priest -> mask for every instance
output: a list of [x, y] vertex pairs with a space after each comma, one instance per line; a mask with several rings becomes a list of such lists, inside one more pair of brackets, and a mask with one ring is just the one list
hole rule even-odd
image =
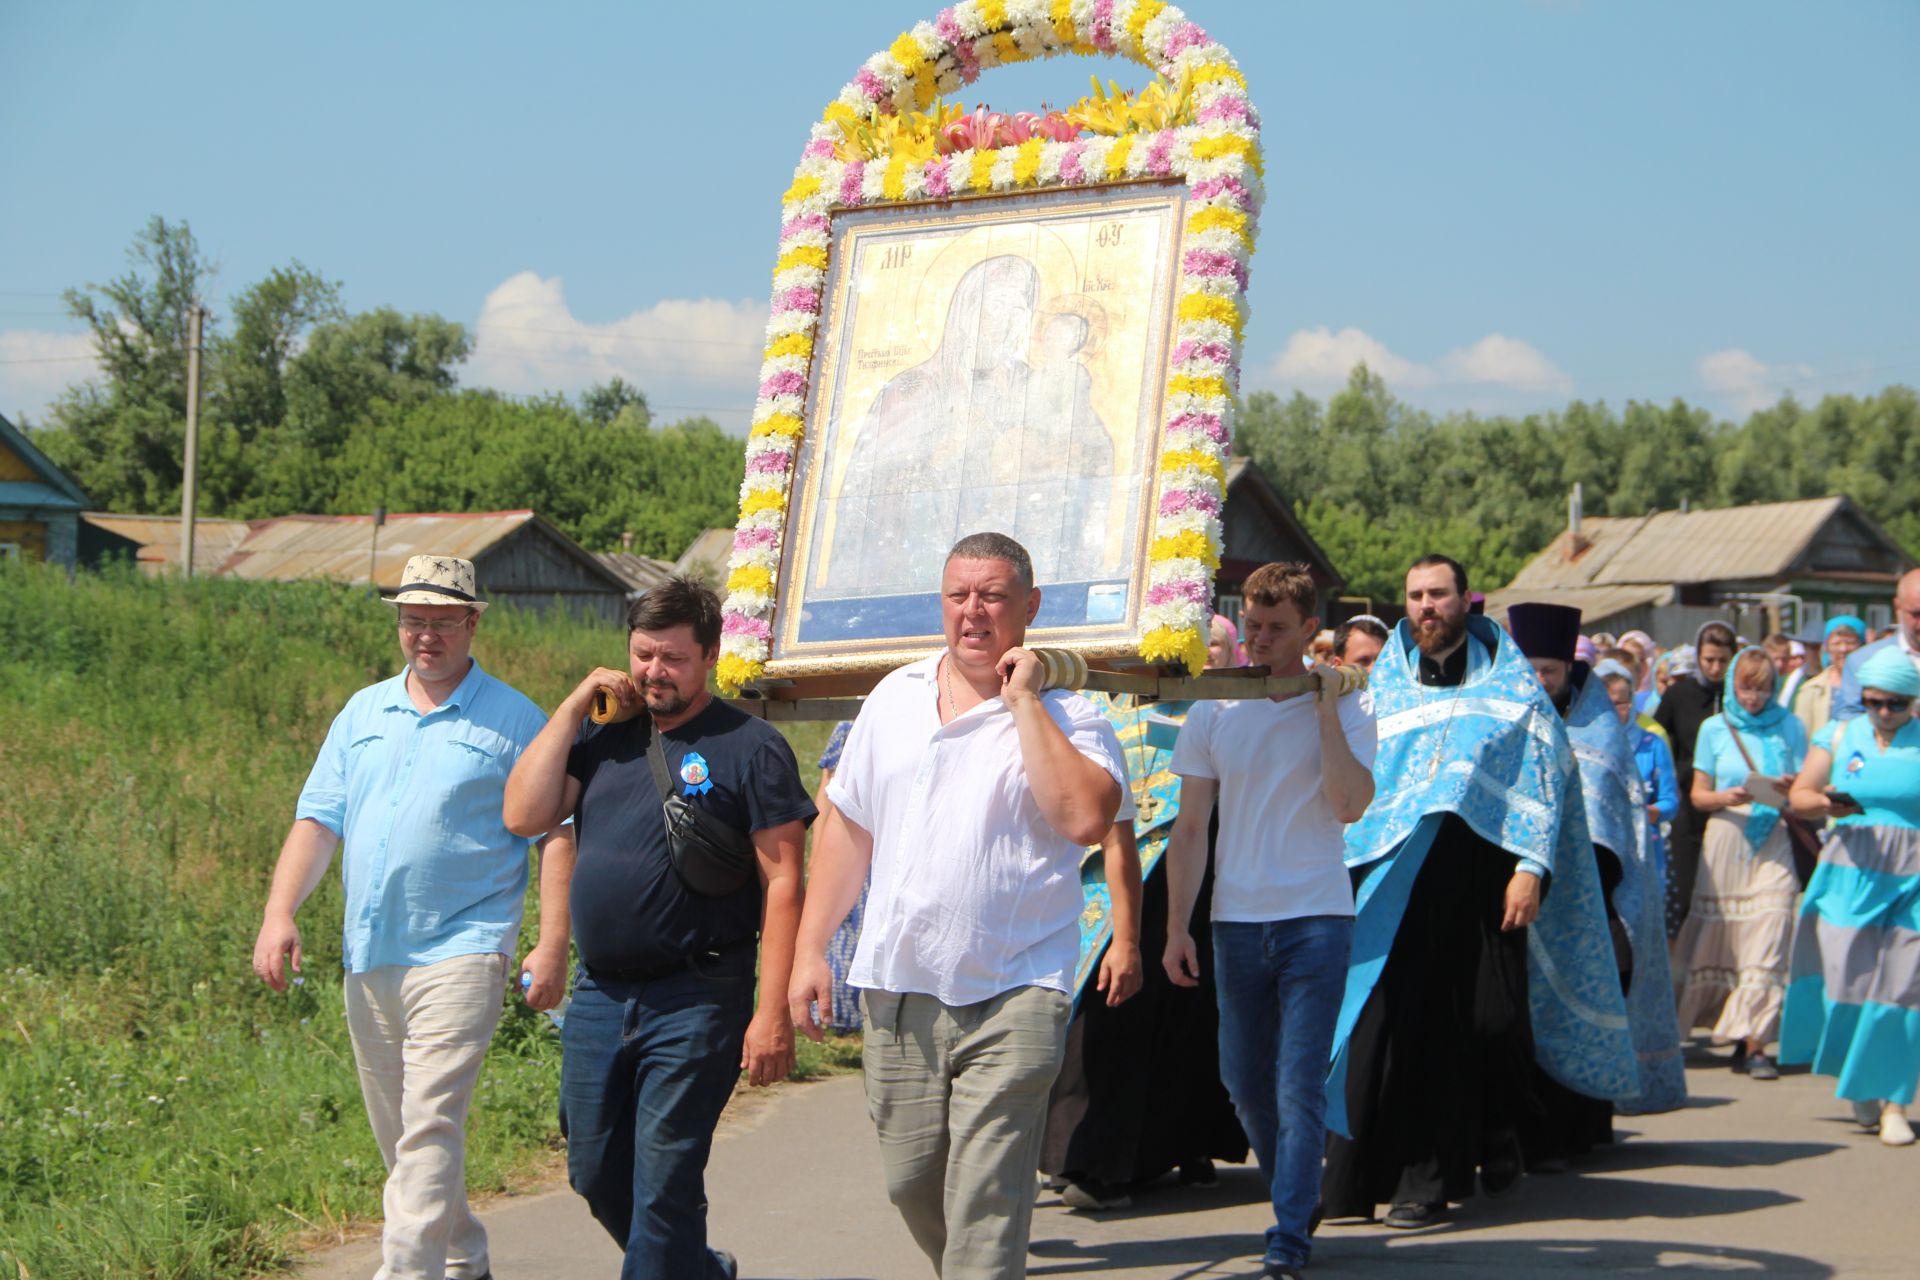
[[1533, 1081], [1536, 1060], [1552, 1081], [1589, 1097], [1628, 1098], [1639, 1089], [1633, 1049], [1566, 727], [1513, 640], [1482, 616], [1469, 616], [1466, 570], [1445, 556], [1427, 556], [1407, 572], [1405, 612], [1370, 674], [1379, 728], [1375, 802], [1347, 834], [1347, 862], [1358, 883], [1352, 962], [1336, 1035], [1329, 1091], [1330, 1146], [1322, 1203], [1326, 1218], [1372, 1218], [1377, 1205], [1388, 1204], [1387, 1226], [1416, 1229], [1440, 1221], [1476, 1188], [1499, 1195], [1521, 1176], [1520, 1132], [1543, 1114]]
[[[1600, 877], [1617, 968], [1627, 1005], [1642, 1089], [1631, 1098], [1620, 1100], [1618, 1109], [1636, 1114], [1674, 1109], [1685, 1101], [1685, 1084], [1665, 941], [1660, 874], [1650, 854], [1647, 812], [1629, 738], [1600, 677], [1578, 655], [1580, 610], [1551, 603], [1516, 603], [1509, 607], [1506, 624], [1568, 729], [1596, 871]], [[1535, 1084], [1547, 1111], [1543, 1123], [1529, 1128], [1524, 1145], [1529, 1169], [1551, 1171], [1612, 1137], [1613, 1102], [1566, 1090], [1540, 1071]]]

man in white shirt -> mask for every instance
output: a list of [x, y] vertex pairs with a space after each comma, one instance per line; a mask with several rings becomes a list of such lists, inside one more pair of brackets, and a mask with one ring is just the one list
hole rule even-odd
[[[1180, 807], [1168, 848], [1169, 920], [1164, 966], [1175, 984], [1196, 986], [1201, 962], [1187, 927], [1205, 867], [1208, 820], [1217, 796], [1220, 812], [1211, 910], [1222, 1076], [1271, 1192], [1275, 1223], [1267, 1229], [1263, 1276], [1298, 1278], [1306, 1264], [1321, 1175], [1328, 1064], [1348, 966], [1355, 903], [1344, 861], [1344, 825], [1359, 820], [1372, 799], [1376, 737], [1371, 698], [1364, 692], [1341, 698], [1338, 669], [1326, 663], [1311, 669], [1319, 685], [1313, 694], [1194, 706], [1176, 742], [1171, 769], [1181, 780]], [[1303, 674], [1305, 651], [1318, 630], [1315, 584], [1304, 564], [1267, 564], [1245, 581], [1243, 618], [1250, 662], [1283, 677]]]
[[1041, 603], [1027, 551], [1003, 534], [964, 537], [950, 552], [941, 577], [945, 650], [887, 675], [869, 696], [851, 731], [827, 793], [834, 806], [817, 834], [789, 996], [795, 1025], [817, 1041], [832, 1004], [825, 948], [872, 870], [863, 929], [847, 982], [863, 990], [865, 1082], [885, 1164], [889, 1196], [943, 1280], [997, 1280], [1025, 1274], [1036, 1165], [1047, 1098], [1062, 1059], [1078, 950], [1081, 856], [1133, 809], [1124, 755], [1110, 724], [1078, 694], [1042, 690], [1042, 665], [1021, 643]]

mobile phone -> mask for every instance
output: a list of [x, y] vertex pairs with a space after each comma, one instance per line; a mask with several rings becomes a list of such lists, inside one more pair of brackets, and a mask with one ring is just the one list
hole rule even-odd
[[1827, 795], [1831, 803], [1836, 807], [1846, 807], [1858, 810], [1863, 810], [1863, 806], [1847, 792], [1839, 790], [1828, 790]]

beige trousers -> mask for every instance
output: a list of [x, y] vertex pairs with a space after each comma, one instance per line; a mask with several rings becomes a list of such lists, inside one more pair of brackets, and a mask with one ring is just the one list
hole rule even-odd
[[464, 1176], [465, 1122], [483, 1058], [502, 1011], [507, 957], [497, 953], [463, 955], [424, 966], [385, 966], [345, 977], [346, 1015], [367, 1113], [388, 1172], [384, 1193], [383, 1263], [375, 1280], [473, 1280], [489, 1271], [486, 1233], [468, 1206]]
[[977, 1004], [953, 1008], [928, 995], [865, 991], [863, 1065], [869, 1110], [878, 1130], [890, 1198], [942, 1280], [1003, 1280], [1024, 1275], [1047, 1100], [1062, 1060], [1072, 1000], [1062, 992], [1024, 985]]

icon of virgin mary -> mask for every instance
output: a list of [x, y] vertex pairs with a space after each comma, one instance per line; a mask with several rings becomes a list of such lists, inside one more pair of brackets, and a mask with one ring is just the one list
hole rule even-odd
[[[1113, 441], [1091, 406], [1089, 372], [1076, 354], [1088, 338], [1085, 314], [1050, 308], [1036, 327], [1040, 274], [1027, 257], [1000, 254], [974, 264], [960, 277], [949, 300], [939, 346], [927, 360], [901, 372], [883, 384], [853, 439], [854, 454], [839, 493], [826, 587], [829, 595], [925, 592], [938, 582], [946, 550], [962, 535], [984, 529], [1008, 533], [1030, 550], [1040, 583], [1085, 580], [1101, 573], [1113, 463]], [[1042, 362], [1037, 371], [1025, 357], [1037, 339]]]

